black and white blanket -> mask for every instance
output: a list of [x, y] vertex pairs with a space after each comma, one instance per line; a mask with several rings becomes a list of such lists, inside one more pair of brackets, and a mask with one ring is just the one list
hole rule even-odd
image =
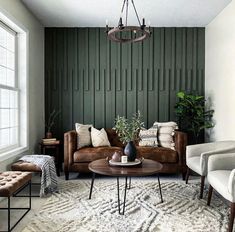
[[40, 197], [42, 197], [48, 194], [48, 193], [52, 193], [56, 191], [57, 191], [57, 181], [58, 183], [55, 165], [53, 157], [46, 155], [27, 155], [22, 157], [18, 160], [21, 160], [25, 162], [29, 162], [34, 164], [41, 168], [42, 172], [41, 178], [41, 182]]

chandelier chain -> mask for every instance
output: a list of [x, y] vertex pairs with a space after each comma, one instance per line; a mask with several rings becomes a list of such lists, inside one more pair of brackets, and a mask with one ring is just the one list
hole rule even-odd
[[131, 0], [135, 13], [138, 21], [139, 22], [139, 26], [141, 26], [141, 24], [137, 11], [133, 0]]
[[128, 0], [127, 0], [126, 5], [126, 25], [127, 27], [128, 15], [128, 8], [129, 4]]

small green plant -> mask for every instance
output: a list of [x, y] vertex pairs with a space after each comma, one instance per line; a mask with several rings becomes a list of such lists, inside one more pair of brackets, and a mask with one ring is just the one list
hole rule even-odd
[[144, 125], [144, 123], [141, 116], [140, 111], [139, 111], [133, 115], [131, 119], [131, 120], [126, 119], [125, 117], [121, 116], [118, 115], [116, 119], [115, 120], [115, 125], [114, 129], [117, 133], [120, 139], [123, 143], [127, 143], [131, 141], [135, 141], [139, 139], [138, 138], [139, 131]]
[[177, 97], [179, 98], [179, 102], [175, 104], [175, 111], [179, 121], [179, 125], [181, 130], [188, 132], [192, 132], [194, 139], [194, 140], [197, 144], [201, 131], [207, 128], [211, 128], [215, 126], [214, 125], [212, 121], [214, 110], [206, 110], [205, 104], [205, 100], [204, 96], [195, 95], [189, 94], [187, 94], [181, 91], [177, 93]]
[[61, 111], [57, 111], [54, 109], [50, 114], [48, 120], [45, 125], [47, 129], [47, 132], [51, 132], [51, 128], [54, 126], [56, 117], [59, 116], [60, 112]]

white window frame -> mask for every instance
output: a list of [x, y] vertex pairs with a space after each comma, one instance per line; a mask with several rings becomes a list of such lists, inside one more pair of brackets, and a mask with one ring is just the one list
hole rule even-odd
[[[17, 115], [18, 119], [17, 132], [17, 139], [16, 144], [13, 144], [1, 149], [0, 150], [0, 154], [6, 152], [13, 150], [19, 147], [20, 145], [20, 123], [19, 125], [20, 117], [19, 109], [20, 103], [20, 95], [18, 85], [18, 72], [17, 74], [18, 67], [17, 69], [18, 63], [18, 55], [17, 50], [18, 52], [18, 47], [17, 32], [16, 32], [1, 21], [0, 22], [0, 27], [4, 29], [9, 33], [13, 35], [14, 37], [15, 42], [14, 53], [15, 58], [14, 65], [14, 87], [0, 84], [0, 88], [2, 89], [15, 91], [17, 94], [17, 107], [18, 111]], [[4, 65], [3, 67], [5, 67]]]
[[16, 50], [15, 57], [17, 61], [15, 64], [16, 68], [15, 72], [16, 72], [17, 77], [15, 77], [17, 81], [16, 86], [18, 89], [18, 104], [19, 116], [18, 121], [19, 125], [18, 136], [19, 140], [18, 142], [18, 146], [6, 151], [0, 151], [0, 161], [8, 159], [16, 156], [25, 152], [29, 150], [29, 118], [28, 120], [29, 112], [28, 107], [29, 103], [28, 90], [28, 62], [29, 64], [28, 55], [29, 45], [28, 41], [29, 33], [27, 29], [23, 25], [10, 15], [6, 12], [0, 12], [0, 20], [10, 28], [17, 33], [16, 40]]

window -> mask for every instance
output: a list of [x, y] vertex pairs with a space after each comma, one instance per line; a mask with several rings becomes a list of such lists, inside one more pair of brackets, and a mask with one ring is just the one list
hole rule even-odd
[[0, 23], [0, 152], [8, 151], [15, 148], [19, 146], [19, 122], [20, 118], [19, 109], [19, 92], [17, 74], [17, 33], [3, 23]]

